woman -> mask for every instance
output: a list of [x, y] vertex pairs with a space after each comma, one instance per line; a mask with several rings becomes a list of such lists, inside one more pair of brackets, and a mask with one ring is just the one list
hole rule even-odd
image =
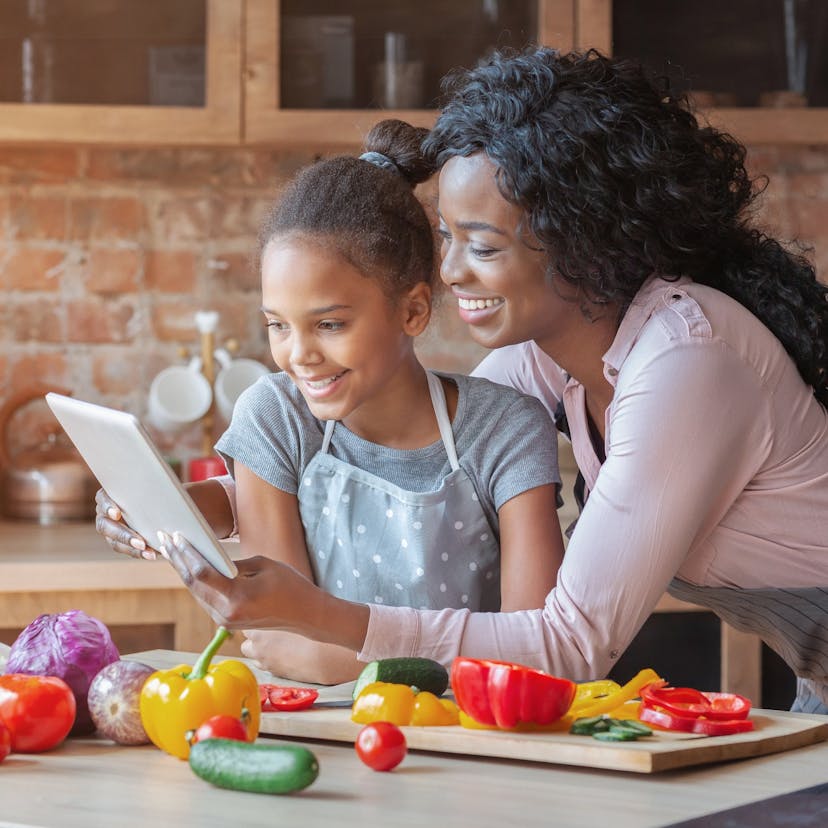
[[680, 100], [656, 86], [632, 63], [542, 49], [520, 55], [494, 55], [484, 66], [460, 75], [424, 150], [440, 171], [441, 273], [476, 341], [494, 350], [477, 372], [540, 396], [572, 440], [586, 498], [555, 586], [541, 610], [494, 614], [447, 610], [429, 612], [341, 602], [264, 559], [242, 561], [240, 578], [231, 582], [210, 569], [182, 538], [164, 539], [165, 551], [196, 597], [229, 626], [286, 629], [356, 649], [364, 660], [395, 655], [424, 655], [447, 663], [456, 653], [521, 661], [579, 680], [606, 675], [667, 589], [677, 596], [709, 607], [734, 626], [756, 632], [783, 656], [800, 680], [795, 709], [828, 712], [828, 362], [828, 289], [816, 281], [810, 265], [746, 222], [755, 191], [744, 167], [744, 148], [728, 136], [699, 125]]

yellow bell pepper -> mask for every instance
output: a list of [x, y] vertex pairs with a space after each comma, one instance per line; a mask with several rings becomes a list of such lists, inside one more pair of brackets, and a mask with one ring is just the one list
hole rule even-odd
[[456, 725], [459, 721], [459, 712], [455, 703], [448, 699], [442, 699], [429, 692], [416, 690], [407, 685], [384, 682], [374, 682], [366, 685], [353, 704], [351, 719], [355, 722], [362, 724], [380, 721], [386, 721], [399, 726], [439, 726]]
[[194, 667], [181, 665], [169, 670], [160, 670], [149, 676], [142, 689], [140, 700], [141, 720], [149, 738], [159, 748], [182, 759], [187, 759], [190, 751], [189, 732], [195, 730], [210, 717], [221, 714], [237, 717], [245, 723], [249, 742], [257, 737], [261, 712], [257, 679], [251, 670], [240, 661], [229, 659], [211, 667], [212, 657], [230, 634], [225, 628], [219, 627], [213, 639], [200, 656]]
[[576, 701], [567, 713], [567, 718], [585, 718], [610, 713], [638, 696], [641, 689], [646, 685], [660, 678], [654, 670], [647, 668], [642, 670], [628, 682], [620, 688], [598, 698], [588, 699], [586, 703], [578, 705], [576, 695]]

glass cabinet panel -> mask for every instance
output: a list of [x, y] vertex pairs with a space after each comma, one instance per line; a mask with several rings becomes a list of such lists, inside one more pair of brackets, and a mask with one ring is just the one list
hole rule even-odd
[[691, 3], [666, 3], [662, 0], [613, 0], [612, 29], [614, 55], [638, 58], [652, 68], [669, 76], [679, 89], [693, 93], [698, 105], [723, 107], [827, 106], [828, 99], [828, 1], [816, 0], [697, 0]]
[[0, 102], [12, 103], [74, 104], [205, 107], [207, 0], [2, 0], [0, 7]]
[[275, 105], [285, 109], [356, 109], [377, 108], [405, 110], [435, 108], [442, 78], [452, 67], [476, 65], [479, 58], [496, 46], [523, 46], [538, 39], [538, 0], [421, 0], [416, 3], [390, 3], [385, 0], [282, 0], [279, 10], [279, 83]]

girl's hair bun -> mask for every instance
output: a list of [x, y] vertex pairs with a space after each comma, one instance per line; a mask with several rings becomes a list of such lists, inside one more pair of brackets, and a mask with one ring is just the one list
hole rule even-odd
[[[414, 126], [398, 119], [386, 119], [376, 124], [369, 132], [365, 139], [364, 146], [367, 153], [377, 153], [389, 159], [409, 185], [413, 187], [431, 177], [437, 170], [436, 165], [424, 156], [421, 149], [422, 142], [429, 133], [428, 129]], [[369, 158], [372, 164], [377, 162]]]

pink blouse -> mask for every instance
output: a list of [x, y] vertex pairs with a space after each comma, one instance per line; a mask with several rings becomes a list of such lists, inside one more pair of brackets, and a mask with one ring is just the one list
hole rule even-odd
[[447, 664], [457, 654], [522, 662], [580, 681], [605, 676], [652, 611], [674, 576], [701, 586], [764, 587], [828, 586], [828, 411], [819, 404], [776, 338], [746, 309], [722, 293], [686, 279], [671, 283], [653, 276], [639, 291], [604, 359], [604, 372], [615, 393], [606, 414], [605, 462], [601, 465], [589, 437], [583, 387], [531, 342], [492, 351], [475, 373], [538, 396], [552, 413], [563, 398], [576, 460], [590, 494], [570, 541], [559, 576], [542, 609], [509, 613], [471, 613], [467, 610], [425, 611], [372, 604], [368, 632], [359, 657], [365, 661], [394, 656], [427, 656]]

